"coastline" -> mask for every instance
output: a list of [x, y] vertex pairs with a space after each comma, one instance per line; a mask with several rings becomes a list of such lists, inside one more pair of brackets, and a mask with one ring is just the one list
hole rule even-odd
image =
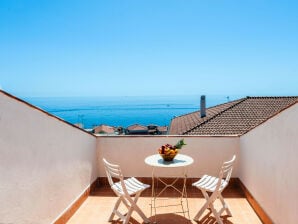
[[[65, 120], [70, 123], [75, 124], [82, 123], [84, 128], [92, 128], [95, 126], [103, 124], [118, 127], [116, 126], [126, 127], [133, 124], [138, 124], [147, 125], [154, 124], [160, 126], [168, 126], [173, 117], [193, 112], [199, 110], [200, 102], [200, 96], [133, 96], [129, 97], [34, 97], [26, 98], [25, 100], [60, 118]], [[206, 105], [209, 107], [228, 102], [226, 97], [222, 95], [206, 95]], [[241, 98], [242, 97], [229, 97], [229, 101]]]

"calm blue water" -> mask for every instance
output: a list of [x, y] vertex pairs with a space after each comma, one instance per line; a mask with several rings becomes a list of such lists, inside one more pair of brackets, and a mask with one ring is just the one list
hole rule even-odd
[[[192, 112], [198, 110], [200, 106], [200, 96], [167, 96], [159, 97], [155, 96], [153, 97], [58, 97], [44, 98], [39, 97], [31, 98], [26, 98], [25, 100], [38, 107], [73, 124], [78, 123], [83, 123], [84, 128], [91, 128], [98, 125], [103, 124], [114, 126], [119, 126], [126, 127], [136, 123], [144, 125], [154, 124], [162, 126], [164, 125], [168, 125], [173, 117]], [[227, 102], [227, 96], [210, 96], [206, 95], [206, 105], [208, 107]]]

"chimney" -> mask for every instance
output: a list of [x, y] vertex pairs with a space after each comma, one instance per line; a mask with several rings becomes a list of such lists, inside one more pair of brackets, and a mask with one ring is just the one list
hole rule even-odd
[[206, 116], [206, 104], [205, 95], [201, 95], [200, 107], [200, 111], [201, 117], [202, 118]]

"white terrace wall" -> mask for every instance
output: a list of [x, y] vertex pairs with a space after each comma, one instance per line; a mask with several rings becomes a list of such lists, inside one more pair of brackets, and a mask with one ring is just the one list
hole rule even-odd
[[[184, 138], [187, 145], [183, 147], [180, 153], [188, 155], [194, 159], [194, 163], [188, 167], [188, 177], [200, 177], [205, 173], [209, 173], [213, 175], [217, 175], [221, 166], [223, 161], [230, 159], [234, 153], [238, 156], [239, 150], [239, 137], [211, 137], [189, 136], [119, 136], [115, 137], [111, 136], [101, 136], [97, 138], [97, 142], [99, 173], [99, 177], [106, 177], [102, 162], [102, 158], [104, 157], [111, 162], [120, 165], [125, 176], [147, 177], [151, 177], [152, 169], [144, 163], [144, 160], [147, 156], [158, 153], [157, 150], [160, 146], [167, 143], [171, 144], [175, 144], [179, 139]], [[158, 171], [161, 176], [166, 176], [171, 174], [168, 169]], [[238, 163], [236, 163], [235, 169], [233, 174], [234, 178], [238, 176]], [[172, 171], [176, 173], [178, 171]]]
[[240, 179], [253, 196], [259, 203], [275, 224], [296, 224], [298, 221], [298, 148], [298, 102], [296, 104], [282, 112], [240, 138], [240, 161], [241, 167], [239, 175]]
[[27, 224], [46, 224], [54, 222], [57, 217], [82, 194], [87, 187], [97, 178], [96, 141], [95, 137], [57, 119], [0, 91], [0, 223]]

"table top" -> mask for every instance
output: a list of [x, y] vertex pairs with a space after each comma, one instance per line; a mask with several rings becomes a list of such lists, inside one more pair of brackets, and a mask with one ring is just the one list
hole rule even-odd
[[164, 161], [162, 157], [158, 154], [156, 154], [149, 156], [145, 158], [145, 163], [149, 165], [149, 166], [166, 168], [181, 167], [189, 166], [189, 165], [193, 163], [193, 159], [189, 156], [182, 154], [178, 153], [180, 154], [177, 154], [173, 161]]

